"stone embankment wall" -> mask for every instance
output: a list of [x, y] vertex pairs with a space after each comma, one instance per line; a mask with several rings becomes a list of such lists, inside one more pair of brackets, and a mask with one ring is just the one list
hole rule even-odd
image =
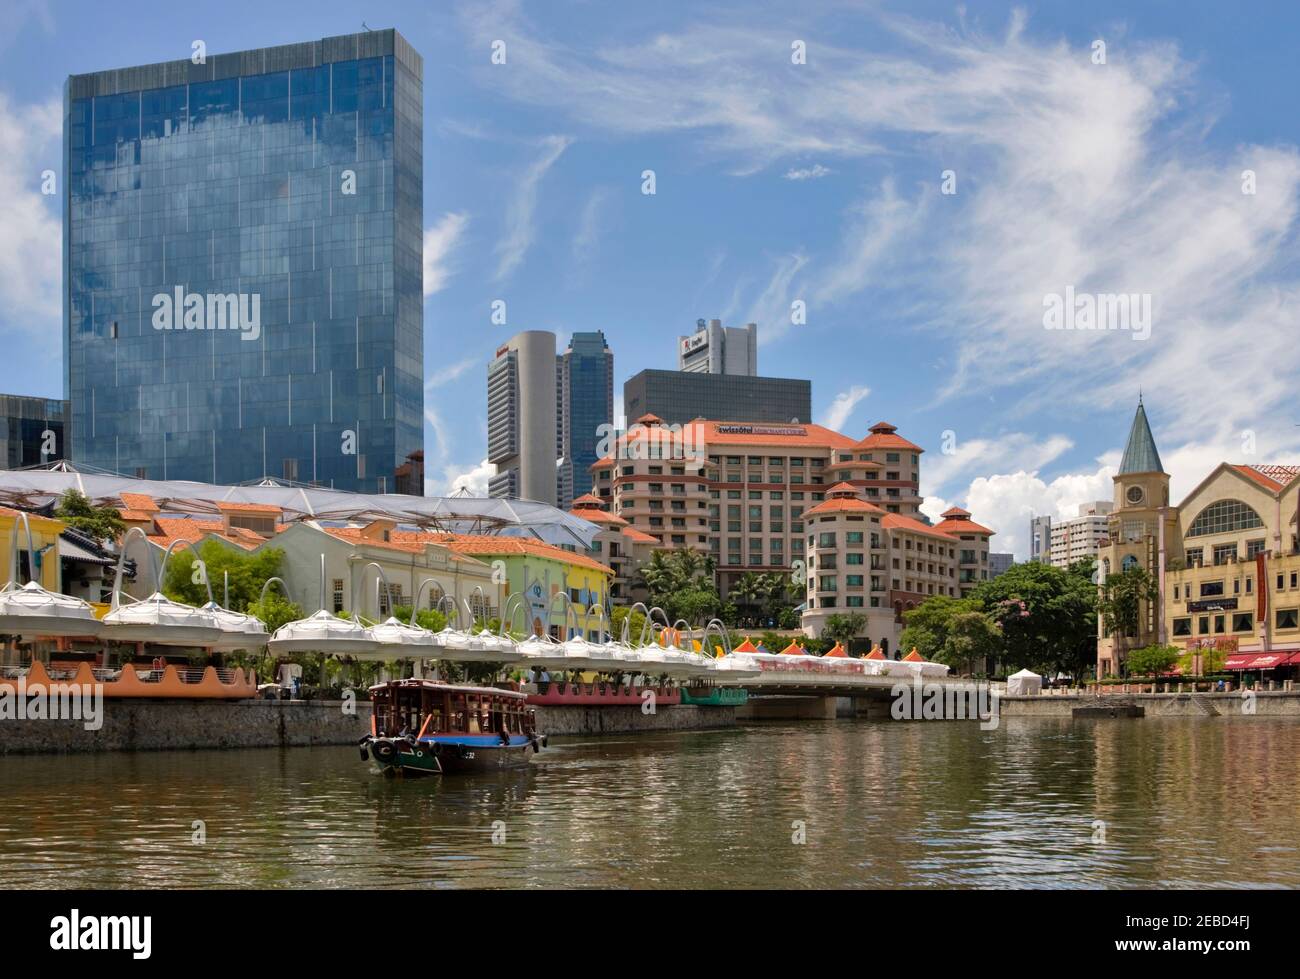
[[[87, 730], [82, 720], [0, 720], [0, 754], [20, 754], [306, 746], [353, 744], [370, 731], [370, 703], [359, 700], [345, 713], [343, 701], [284, 702], [267, 700], [105, 700], [100, 729]], [[544, 707], [538, 709], [539, 730], [550, 735], [595, 735], [605, 733], [689, 730], [735, 726], [735, 708], [722, 707], [670, 706], [644, 715], [639, 705], [622, 707]]]
[[370, 704], [362, 700], [350, 705], [353, 712], [345, 713], [343, 701], [286, 702], [261, 700], [196, 700], [106, 699], [103, 704], [102, 728], [88, 731], [81, 720], [0, 720], [0, 754], [304, 746], [354, 743], [370, 730]]
[[1134, 703], [1144, 708], [1146, 717], [1183, 716], [1212, 716], [1300, 717], [1300, 692], [1256, 691], [1253, 698], [1253, 714], [1248, 714], [1245, 706], [1248, 702], [1239, 691], [1222, 693], [1204, 693], [1110, 694], [1100, 697], [1092, 695], [1044, 695], [1021, 697], [1002, 697], [999, 702], [1000, 715], [1004, 717], [1036, 716], [1071, 717], [1073, 708], [1084, 706], [1105, 706], [1111, 703]]

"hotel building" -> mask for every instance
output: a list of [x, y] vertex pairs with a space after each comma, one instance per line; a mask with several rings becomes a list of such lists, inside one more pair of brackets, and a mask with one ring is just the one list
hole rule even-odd
[[617, 455], [594, 464], [594, 494], [638, 530], [654, 538], [659, 548], [692, 548], [713, 558], [723, 596], [745, 572], [794, 572], [800, 585], [807, 584], [809, 602], [803, 628], [815, 635], [831, 613], [875, 609], [866, 636], [896, 639], [901, 613], [930, 594], [962, 595], [988, 577], [988, 529], [975, 524], [965, 510], [951, 508], [938, 526], [928, 526], [920, 512], [920, 447], [898, 435], [896, 427], [883, 421], [874, 426], [859, 440], [819, 426], [700, 421], [670, 427], [654, 416], [642, 416], [618, 445]]

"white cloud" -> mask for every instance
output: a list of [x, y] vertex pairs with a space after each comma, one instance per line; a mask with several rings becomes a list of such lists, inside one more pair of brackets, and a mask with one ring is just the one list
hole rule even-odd
[[743, 321], [759, 324], [759, 344], [765, 345], [784, 335], [792, 325], [792, 302], [799, 297], [793, 284], [796, 277], [809, 261], [806, 255], [798, 253], [781, 256], [774, 261], [772, 274], [760, 294], [752, 302]]
[[484, 459], [477, 464], [466, 468], [447, 467], [444, 471], [442, 495], [450, 495], [463, 488], [467, 489], [472, 496], [487, 497], [489, 479], [496, 474], [496, 466]]
[[518, 180], [515, 194], [507, 208], [505, 236], [496, 247], [499, 260], [496, 275], [498, 281], [505, 279], [521, 264], [533, 242], [535, 234], [534, 221], [539, 186], [542, 179], [571, 143], [570, 137], [553, 135], [542, 140], [542, 154], [530, 164]]
[[788, 180], [796, 181], [800, 181], [812, 179], [819, 179], [832, 173], [832, 170], [820, 164], [815, 164], [811, 167], [803, 168], [791, 168], [785, 173], [784, 178]]
[[858, 404], [870, 394], [870, 389], [864, 386], [853, 385], [849, 390], [838, 393], [824, 414], [819, 424], [834, 431], [840, 432]]
[[[1047, 482], [1035, 472], [1021, 471], [978, 477], [965, 490], [963, 506], [972, 513], [973, 520], [996, 531], [989, 548], [994, 551], [1014, 553], [1017, 560], [1027, 560], [1029, 545], [1029, 523], [1033, 517], [1047, 515], [1055, 520], [1077, 515], [1078, 505], [1096, 500], [1113, 499], [1113, 467], [1104, 465], [1092, 472], [1063, 474]], [[928, 497], [922, 506], [922, 511], [935, 520], [952, 503], [939, 497]]]
[[[961, 476], [971, 477], [974, 471], [987, 473], [993, 471], [1038, 471], [1074, 447], [1073, 441], [1064, 435], [1053, 435], [1044, 439], [1022, 432], [1004, 433], [992, 438], [961, 439], [959, 432], [953, 431], [952, 452], [926, 452], [922, 473], [922, 493], [943, 492], [950, 482]], [[942, 435], [939, 440], [940, 448], [945, 444]]]
[[452, 273], [448, 263], [450, 254], [468, 225], [470, 216], [463, 212], [448, 212], [431, 228], [425, 229], [423, 244], [423, 293], [426, 298], [444, 289]]
[[603, 230], [602, 220], [612, 195], [608, 187], [597, 187], [590, 194], [580, 213], [572, 247], [574, 260], [577, 265], [585, 265], [591, 260], [595, 252]]
[[[58, 206], [64, 189], [61, 182], [65, 178], [61, 161], [62, 107], [55, 99], [38, 105], [16, 105], [0, 92], [0, 172], [6, 173], [10, 186], [0, 197], [0, 309], [10, 327], [49, 337], [59, 336], [62, 313], [62, 221]], [[41, 194], [42, 174], [46, 169], [54, 172], [56, 195]]]
[[441, 386], [458, 379], [480, 362], [475, 358], [467, 358], [453, 364], [443, 366], [428, 376], [425, 382], [425, 391], [431, 393]]
[[[802, 255], [817, 276], [788, 286], [818, 304], [842, 305], [880, 282], [886, 264], [918, 277], [917, 304], [899, 330], [931, 329], [950, 370], [940, 397], [992, 390], [1012, 391], [1005, 412], [1040, 410], [1047, 385], [1052, 405], [1096, 412], [1130, 400], [1144, 378], [1149, 405], [1178, 418], [1184, 431], [1205, 431], [1221, 423], [1248, 428], [1289, 409], [1300, 364], [1300, 278], [1291, 259], [1300, 211], [1300, 153], [1292, 146], [1211, 147], [1210, 132], [1226, 102], [1197, 88], [1197, 68], [1170, 43], [1115, 38], [1107, 65], [1092, 65], [1089, 47], [1030, 32], [1027, 15], [1017, 10], [1000, 36], [878, 13], [868, 14], [903, 43], [891, 51], [863, 50], [820, 40], [807, 65], [788, 70], [789, 29], [698, 22], [635, 44], [610, 43], [579, 55], [509, 4], [464, 13], [469, 30], [478, 40], [508, 39], [512, 68], [497, 81], [518, 102], [545, 106], [608, 136], [703, 132], [695, 144], [743, 173], [803, 159], [880, 159], [887, 171], [879, 189], [849, 210], [838, 256]], [[1070, 285], [1085, 292], [1151, 294], [1156, 315], [1150, 340], [1136, 343], [1127, 332], [1049, 332], [1042, 327], [1042, 299]], [[1250, 378], [1251, 398], [1215, 399], [1189, 380], [1203, 374], [1207, 350], [1213, 352], [1217, 377]], [[910, 164], [925, 170], [921, 191], [899, 192], [894, 183]], [[938, 195], [942, 169], [955, 170], [958, 194]], [[1259, 175], [1256, 195], [1240, 192], [1244, 168]], [[767, 290], [769, 310], [780, 308]]]

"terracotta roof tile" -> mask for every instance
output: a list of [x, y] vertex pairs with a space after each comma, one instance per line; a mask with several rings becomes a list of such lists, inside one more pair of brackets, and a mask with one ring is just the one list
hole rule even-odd
[[941, 538], [948, 541], [956, 540], [952, 536], [936, 527], [932, 527], [910, 517], [892, 513], [887, 513], [882, 519], [882, 526], [888, 529], [904, 530]]
[[120, 497], [125, 509], [156, 512], [160, 509], [154, 499], [147, 494], [131, 493], [121, 493]]
[[562, 548], [526, 538], [501, 536], [438, 533], [421, 531], [395, 531], [394, 540], [417, 540], [443, 544], [454, 551], [471, 555], [490, 555], [526, 554], [556, 560], [612, 575], [612, 569], [590, 558]]
[[802, 513], [802, 520], [812, 516], [840, 512], [869, 513], [886, 513], [879, 506], [855, 497], [837, 497], [817, 504]]

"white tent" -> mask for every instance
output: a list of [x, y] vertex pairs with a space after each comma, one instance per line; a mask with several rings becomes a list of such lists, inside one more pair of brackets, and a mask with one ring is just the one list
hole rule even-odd
[[1006, 687], [1006, 696], [1030, 696], [1040, 694], [1042, 685], [1042, 677], [1028, 669], [1025, 669], [1008, 677]]

